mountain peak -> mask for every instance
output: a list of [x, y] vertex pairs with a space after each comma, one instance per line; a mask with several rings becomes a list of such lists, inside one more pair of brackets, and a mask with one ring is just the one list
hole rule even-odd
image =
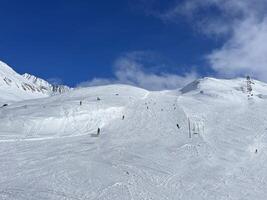
[[37, 98], [50, 96], [56, 94], [60, 94], [66, 92], [70, 90], [70, 88], [66, 86], [59, 86], [53, 85], [42, 79], [30, 74], [26, 73], [22, 75], [21, 75], [16, 72], [9, 66], [5, 63], [1, 61], [0, 62], [0, 90], [1, 96], [0, 100], [4, 102], [9, 101], [17, 101], [27, 99]]
[[[243, 99], [247, 97], [248, 93], [247, 79], [245, 78], [223, 79], [218, 79], [209, 77], [205, 77], [194, 81], [184, 87], [180, 90], [181, 93], [187, 95], [196, 95], [200, 97], [204, 97], [206, 96], [214, 98], [219, 98], [230, 99], [235, 98], [235, 100], [239, 99]], [[252, 80], [252, 96], [254, 96], [257, 98], [266, 98], [267, 94], [267, 84], [263, 82], [256, 80]]]
[[32, 83], [40, 87], [40, 88], [51, 92], [52, 95], [57, 94], [61, 94], [69, 91], [71, 88], [67, 86], [63, 85], [59, 85], [51, 84], [47, 81], [43, 79], [37, 77], [33, 75], [26, 73], [22, 75], [24, 78], [28, 80]]
[[33, 75], [26, 73], [22, 75], [24, 78], [28, 80], [34, 84], [46, 87], [50, 87], [51, 84], [44, 80]]
[[4, 62], [0, 60], [0, 75], [3, 76], [4, 74], [6, 75], [10, 74], [8, 75], [11, 75], [17, 74], [9, 65]]

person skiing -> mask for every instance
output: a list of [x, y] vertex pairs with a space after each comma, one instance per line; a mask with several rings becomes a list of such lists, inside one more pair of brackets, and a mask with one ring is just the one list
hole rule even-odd
[[177, 128], [180, 129], [179, 123], [178, 125], [177, 123]]
[[82, 105], [82, 101], [80, 101], [80, 107]]
[[123, 121], [125, 117], [125, 116], [123, 114], [122, 119]]
[[97, 131], [97, 136], [101, 135], [100, 134], [100, 128], [98, 128]]
[[8, 104], [4, 104], [0, 107], [3, 108], [8, 106]]

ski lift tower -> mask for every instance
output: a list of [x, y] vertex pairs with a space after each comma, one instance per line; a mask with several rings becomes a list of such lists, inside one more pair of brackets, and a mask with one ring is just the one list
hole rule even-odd
[[247, 88], [247, 92], [248, 98], [253, 97], [252, 88], [252, 84], [254, 84], [254, 81], [253, 83], [250, 76], [247, 76], [246, 78]]

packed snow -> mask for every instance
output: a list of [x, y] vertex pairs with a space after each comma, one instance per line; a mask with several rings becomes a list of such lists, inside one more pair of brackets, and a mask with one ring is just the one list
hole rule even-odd
[[266, 199], [267, 185], [267, 150], [266, 146], [267, 138], [267, 84], [258, 81], [254, 81], [252, 98], [247, 96], [245, 79], [222, 80], [210, 78], [205, 78], [196, 81], [179, 90], [153, 92], [127, 85], [113, 85], [76, 89], [64, 94], [43, 98], [14, 102], [7, 106], [0, 108], [0, 199], [11, 200], [61, 199], [70, 200], [100, 199], [107, 200], [123, 199], [188, 200], [239, 200]]

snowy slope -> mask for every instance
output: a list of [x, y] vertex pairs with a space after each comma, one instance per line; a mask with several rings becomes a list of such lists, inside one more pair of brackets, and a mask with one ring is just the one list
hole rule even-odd
[[[224, 80], [209, 78], [204, 78], [191, 83], [180, 90], [170, 91], [153, 92], [125, 85], [114, 85], [76, 89], [64, 94], [36, 100], [21, 101], [0, 109], [0, 199], [113, 199], [173, 199], [193, 200], [224, 199], [265, 199], [267, 188], [267, 158], [266, 149], [267, 113], [267, 84], [257, 81], [253, 87], [253, 98], [248, 99], [246, 92], [246, 83], [244, 79]], [[95, 137], [98, 127], [101, 131], [99, 137]]]
[[65, 86], [54, 86], [45, 81], [41, 79], [28, 74], [21, 75], [17, 73], [10, 67], [6, 64], [0, 61], [0, 104], [9, 103], [9, 102], [18, 101], [37, 98], [47, 97], [53, 94], [58, 93], [63, 93], [69, 90], [69, 88]]

